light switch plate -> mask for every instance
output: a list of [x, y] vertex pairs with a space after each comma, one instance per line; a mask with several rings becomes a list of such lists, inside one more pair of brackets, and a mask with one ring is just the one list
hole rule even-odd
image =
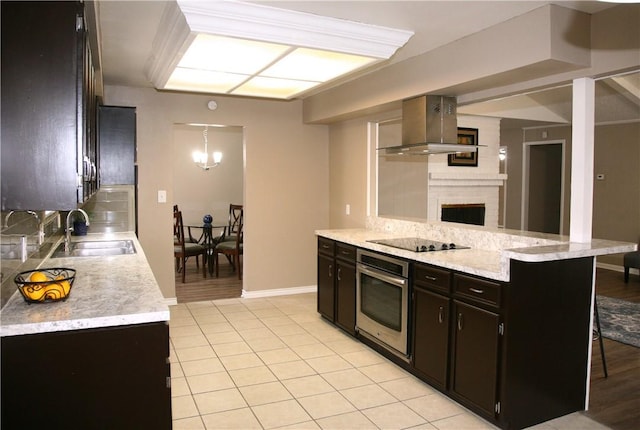
[[167, 199], [166, 191], [164, 190], [158, 190], [158, 203], [166, 203]]

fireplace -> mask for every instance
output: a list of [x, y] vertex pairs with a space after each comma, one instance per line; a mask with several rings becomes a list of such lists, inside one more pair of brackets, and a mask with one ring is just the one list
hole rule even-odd
[[477, 204], [441, 204], [441, 221], [478, 225], [485, 225], [485, 203]]

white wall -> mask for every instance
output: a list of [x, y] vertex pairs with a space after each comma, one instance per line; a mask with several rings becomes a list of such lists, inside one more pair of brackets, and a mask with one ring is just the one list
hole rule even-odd
[[[211, 96], [159, 92], [152, 89], [115, 86], [106, 86], [104, 100], [106, 104], [137, 107], [137, 127], [139, 199], [139, 238], [164, 297], [175, 297], [172, 227], [172, 208], [174, 201], [174, 124], [209, 123], [244, 126], [244, 201], [245, 207], [244, 288], [248, 292], [286, 288], [316, 285], [316, 243], [315, 230], [328, 227], [329, 180], [327, 127], [302, 124], [302, 102], [284, 102], [215, 96], [219, 109], [211, 112], [205, 107]], [[167, 190], [168, 200], [165, 204], [157, 202], [157, 190]]]

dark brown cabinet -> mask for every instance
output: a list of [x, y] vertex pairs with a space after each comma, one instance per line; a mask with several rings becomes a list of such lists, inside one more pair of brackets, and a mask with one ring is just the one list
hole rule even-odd
[[413, 312], [414, 317], [413, 326], [413, 347], [412, 364], [416, 372], [435, 386], [445, 391], [448, 385], [450, 322], [450, 315], [451, 299], [447, 296], [450, 291], [451, 276], [450, 272], [421, 264], [414, 264]]
[[499, 411], [498, 378], [500, 351], [500, 337], [502, 332], [500, 310], [501, 284], [461, 274], [453, 274], [453, 316], [451, 378], [450, 389], [454, 397], [474, 406], [489, 417], [495, 418]]
[[2, 210], [72, 210], [86, 200], [96, 187], [95, 98], [95, 81], [85, 26], [83, 4], [79, 2], [12, 2], [2, 1], [1, 48], [2, 54], [1, 95], [2, 159], [1, 164]]
[[335, 318], [335, 283], [334, 279], [335, 261], [335, 245], [333, 241], [322, 238], [318, 238], [317, 273], [317, 310], [322, 316], [334, 322]]
[[495, 313], [455, 300], [454, 304], [455, 326], [453, 340], [451, 390], [456, 396], [465, 399], [492, 417], [497, 411], [497, 384], [499, 349], [499, 315]]
[[413, 351], [412, 364], [414, 372], [423, 379], [462, 403], [489, 418], [494, 419], [497, 413], [498, 397], [498, 379], [500, 351], [500, 284], [477, 278], [460, 274], [415, 262], [413, 282]]
[[3, 430], [22, 429], [130, 429], [168, 430], [172, 427], [169, 351], [169, 327], [165, 322], [135, 325], [2, 337], [1, 426]]
[[317, 278], [317, 307], [320, 314], [351, 334], [355, 335], [356, 278], [355, 262], [356, 258], [356, 247], [346, 244], [319, 237], [317, 263], [318, 267]]
[[136, 137], [136, 108], [132, 107], [108, 106], [98, 106], [98, 125], [99, 159], [100, 164], [99, 175], [100, 185], [135, 185]]
[[415, 370], [426, 379], [441, 390], [445, 390], [447, 385], [448, 366], [449, 354], [448, 356], [450, 316], [450, 299], [439, 294], [420, 288], [414, 288], [414, 323], [413, 364]]
[[336, 283], [336, 310], [335, 321], [337, 325], [353, 335], [355, 334], [356, 290], [356, 270], [355, 266], [356, 256], [356, 248], [346, 244], [336, 243], [336, 261], [335, 259], [336, 271], [335, 277]]

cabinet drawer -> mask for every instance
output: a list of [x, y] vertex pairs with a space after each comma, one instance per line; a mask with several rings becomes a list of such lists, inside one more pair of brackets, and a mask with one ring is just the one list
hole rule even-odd
[[318, 237], [318, 252], [333, 257], [335, 252], [335, 242], [332, 240], [321, 237]]
[[356, 259], [356, 248], [357, 247], [337, 242], [335, 246], [335, 254], [336, 258], [353, 263]]
[[414, 281], [415, 285], [425, 288], [432, 289], [446, 293], [450, 293], [450, 288], [451, 272], [430, 266], [419, 264], [414, 265]]
[[500, 305], [501, 285], [497, 283], [459, 274], [455, 274], [453, 283], [454, 295], [458, 297], [468, 299], [478, 303], [491, 305], [498, 308]]

